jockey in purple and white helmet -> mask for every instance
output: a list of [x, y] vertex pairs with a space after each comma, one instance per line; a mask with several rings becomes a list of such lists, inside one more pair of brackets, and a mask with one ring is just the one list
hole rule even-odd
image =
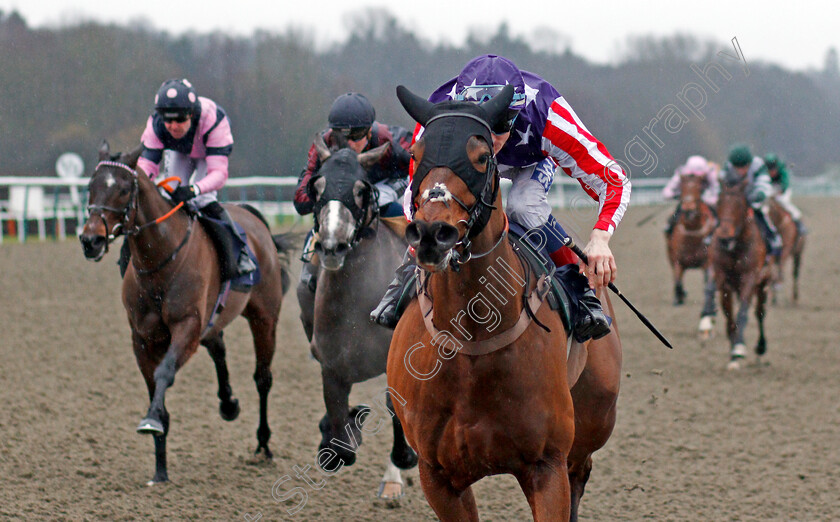
[[[589, 132], [568, 103], [552, 85], [537, 75], [520, 69], [512, 61], [500, 56], [489, 54], [479, 56], [467, 63], [459, 74], [435, 90], [429, 98], [431, 102], [459, 99], [481, 102], [507, 84], [514, 85], [514, 98], [510, 106], [508, 119], [493, 129], [492, 137], [501, 176], [512, 180], [513, 184], [507, 200], [506, 211], [512, 221], [531, 231], [541, 231], [552, 259], [558, 267], [577, 260], [556, 238], [566, 235], [551, 214], [551, 207], [546, 198], [558, 167], [567, 175], [577, 180], [588, 195], [599, 203], [598, 217], [584, 250], [590, 261], [588, 277], [592, 286], [604, 285], [615, 279], [616, 267], [614, 257], [608, 245], [611, 236], [626, 211], [631, 191], [629, 180], [602, 143]], [[415, 133], [415, 141], [421, 132], [419, 124]]]

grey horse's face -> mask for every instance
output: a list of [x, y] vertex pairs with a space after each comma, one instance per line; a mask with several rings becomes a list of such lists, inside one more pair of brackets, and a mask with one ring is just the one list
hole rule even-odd
[[[351, 251], [353, 242], [361, 225], [343, 202], [338, 200], [328, 200], [318, 212], [319, 236], [313, 247], [319, 254], [321, 265], [327, 270], [336, 271], [343, 267], [347, 254]], [[365, 201], [370, 190], [370, 185], [358, 179], [352, 186], [352, 196], [357, 208], [365, 208]], [[322, 177], [315, 181], [313, 186], [319, 198], [323, 195], [327, 182], [326, 178]]]

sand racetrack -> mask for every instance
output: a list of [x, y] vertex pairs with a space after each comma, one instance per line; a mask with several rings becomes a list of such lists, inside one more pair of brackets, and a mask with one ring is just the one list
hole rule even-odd
[[[0, 248], [0, 520], [258, 520], [404, 520], [434, 520], [413, 470], [407, 477], [415, 479], [397, 508], [373, 500], [391, 442], [390, 428], [366, 437], [356, 465], [326, 479], [312, 468], [309, 475], [326, 483], [316, 491], [294, 477], [293, 466], [311, 466], [320, 437], [316, 424], [323, 414], [319, 365], [309, 358], [294, 292], [288, 293], [282, 312], [269, 411], [274, 462], [253, 458], [259, 404], [253, 380], [254, 353], [245, 321], [239, 318], [226, 332], [232, 387], [243, 408], [238, 420], [229, 424], [218, 417], [215, 372], [210, 358], [202, 348], [178, 374], [166, 400], [172, 420], [168, 442], [170, 484], [147, 487], [154, 465], [152, 439], [134, 432], [148, 405], [146, 389], [131, 352], [128, 326], [121, 303], [115, 248], [99, 265], [85, 261], [77, 241], [18, 244], [8, 239]], [[667, 211], [640, 228], [636, 225], [652, 208], [631, 208], [611, 244], [619, 265], [618, 287], [676, 344], [673, 352], [664, 348], [620, 302], [614, 301], [623, 337], [624, 363], [618, 422], [611, 440], [594, 458], [594, 468], [580, 512], [583, 520], [840, 520], [840, 405], [838, 398], [840, 310], [836, 199], [800, 198], [811, 232], [805, 254], [800, 305], [792, 307], [787, 300], [768, 311], [768, 364], [727, 372], [722, 320], [716, 326], [717, 337], [702, 347], [695, 335], [701, 295], [700, 273], [690, 272], [686, 282], [690, 303], [680, 308], [671, 307], [671, 285], [661, 231]], [[530, 511], [512, 476], [483, 479], [475, 488], [482, 520], [530, 520]], [[286, 513], [296, 502], [278, 503], [272, 497], [272, 486], [285, 475], [292, 477], [279, 492], [303, 485], [309, 493], [305, 506], [293, 517]], [[353, 403], [366, 402], [384, 388], [384, 376], [353, 388]], [[756, 341], [755, 319], [751, 314], [747, 340], [751, 348]]]

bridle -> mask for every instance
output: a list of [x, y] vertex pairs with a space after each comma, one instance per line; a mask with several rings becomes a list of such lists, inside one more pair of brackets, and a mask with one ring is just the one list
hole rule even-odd
[[[105, 205], [87, 205], [89, 214], [98, 216], [102, 221], [106, 230], [106, 236], [105, 253], [109, 251], [110, 244], [121, 235], [128, 237], [135, 236], [147, 228], [161, 223], [173, 215], [184, 205], [180, 202], [164, 215], [139, 226], [135, 224], [129, 227], [129, 223], [134, 223], [138, 207], [139, 180], [136, 170], [123, 163], [105, 160], [98, 163], [94, 172], [105, 166], [124, 170], [132, 174], [132, 182], [128, 201], [123, 208], [117, 208]], [[151, 269], [140, 269], [135, 266], [135, 270], [141, 274], [156, 273], [177, 256], [178, 252], [185, 246], [191, 236], [192, 228], [192, 223], [190, 223], [184, 238], [171, 254], [156, 267]], [[111, 212], [121, 216], [121, 220], [109, 230], [105, 212]], [[172, 178], [168, 178], [157, 184], [161, 186], [166, 185]]]
[[[498, 208], [492, 204], [497, 197], [500, 185], [496, 158], [494, 154], [488, 161], [488, 165], [483, 187], [477, 196], [476, 201], [472, 206], [468, 206], [463, 200], [444, 188], [434, 187], [428, 190], [423, 200], [413, 210], [413, 214], [426, 204], [437, 199], [443, 199], [445, 206], [449, 205], [447, 199], [452, 199], [468, 213], [467, 219], [460, 220], [455, 224], [462, 224], [466, 227], [464, 234], [452, 248], [452, 255], [449, 263], [453, 270], [458, 271], [461, 265], [465, 264], [472, 259], [477, 259], [487, 256], [501, 244], [509, 231], [509, 222], [505, 214], [505, 227], [496, 243], [488, 250], [479, 254], [472, 253], [472, 239], [484, 229], [489, 221], [489, 217], [492, 211]], [[449, 113], [441, 116], [464, 116], [464, 114], [456, 113]], [[460, 251], [455, 249], [461, 247]]]

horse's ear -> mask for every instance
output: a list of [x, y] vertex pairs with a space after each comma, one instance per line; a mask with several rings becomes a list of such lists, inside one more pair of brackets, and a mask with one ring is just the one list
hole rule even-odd
[[391, 145], [390, 140], [382, 145], [368, 151], [359, 154], [357, 158], [362, 167], [366, 170], [368, 169], [380, 161], [382, 157]]
[[110, 147], [108, 141], [103, 139], [98, 150], [99, 157], [99, 161], [104, 161], [110, 159]]
[[307, 194], [311, 201], [315, 202], [319, 200], [324, 191], [326, 187], [326, 179], [321, 175], [314, 175], [309, 181], [306, 188]]
[[492, 98], [480, 106], [488, 113], [490, 127], [493, 127], [498, 121], [499, 117], [504, 115], [512, 100], [514, 92], [514, 89], [512, 85], [508, 84], [497, 94]]
[[406, 87], [399, 85], [396, 89], [396, 93], [399, 100], [402, 105], [412, 118], [419, 123], [424, 126], [433, 113], [434, 104], [425, 99], [418, 96], [409, 91]]
[[372, 191], [372, 186], [369, 182], [362, 180], [358, 180], [354, 182], [353, 191], [353, 195], [356, 206], [360, 209], [366, 209], [370, 202], [373, 190]]
[[313, 143], [321, 163], [325, 162], [331, 155], [331, 152], [327, 146], [321, 133], [316, 133]]
[[138, 160], [144, 149], [142, 142], [135, 149], [128, 153], [123, 153], [120, 158], [120, 161], [128, 166], [133, 169], [136, 168]]

